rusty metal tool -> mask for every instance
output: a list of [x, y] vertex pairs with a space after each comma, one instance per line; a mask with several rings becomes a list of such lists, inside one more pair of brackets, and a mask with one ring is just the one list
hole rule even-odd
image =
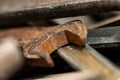
[[[86, 43], [85, 47], [81, 47], [74, 45], [70, 44], [72, 45], [65, 46], [57, 50], [59, 55], [68, 63], [75, 69], [78, 70], [98, 70], [102, 71], [104, 76], [105, 76], [105, 79], [103, 80], [105, 80], [111, 76], [113, 76], [113, 77], [119, 74], [120, 72], [119, 73], [119, 68], [117, 67], [113, 64], [107, 59], [101, 55], [95, 50], [87, 44]], [[117, 77], [120, 78], [120, 75]]]
[[28, 60], [28, 61], [31, 65], [38, 66], [53, 66], [54, 64], [50, 56], [51, 53], [56, 50], [62, 46], [63, 46], [69, 43], [73, 43], [82, 46], [84, 46], [87, 35], [87, 31], [85, 26], [80, 22], [82, 21], [74, 21], [62, 25], [50, 27], [28, 27], [12, 28], [0, 30], [0, 38], [2, 38], [9, 37], [9, 36], [13, 37], [17, 40], [19, 45], [23, 48], [24, 54], [24, 55]]
[[120, 0], [5, 0], [1, 2], [0, 3], [0, 27], [8, 25], [18, 24], [21, 23], [31, 21], [43, 19], [50, 19], [64, 17], [68, 17], [80, 15], [90, 14], [94, 14], [102, 12], [119, 11], [120, 9]]
[[[105, 74], [105, 78], [107, 78], [111, 76], [111, 75], [115, 75], [119, 73], [119, 69], [109, 61], [102, 56], [88, 45], [85, 45], [85, 43], [87, 36], [87, 32], [86, 27], [80, 22], [82, 21], [74, 21], [62, 25], [50, 27], [27, 27], [13, 28], [0, 30], [0, 37], [3, 38], [10, 36], [15, 38], [18, 42], [21, 48], [22, 46], [24, 54], [30, 64], [34, 66], [49, 66], [49, 67], [54, 65], [54, 63], [51, 58], [50, 55], [53, 51], [57, 50], [59, 55], [65, 59], [69, 64], [73, 64], [71, 66], [77, 70], [85, 70], [87, 69], [92, 70], [96, 70], [94, 69], [100, 70]], [[64, 46], [69, 43], [73, 43], [80, 46], [84, 46], [83, 47], [79, 47], [74, 45]], [[65, 47], [62, 47], [63, 46]]]

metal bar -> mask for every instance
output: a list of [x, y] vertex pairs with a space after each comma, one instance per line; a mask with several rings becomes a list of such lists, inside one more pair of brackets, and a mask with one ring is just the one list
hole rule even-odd
[[61, 48], [57, 50], [59, 55], [68, 63], [74, 68], [77, 70], [87, 70], [85, 69], [90, 70], [100, 70], [105, 74], [106, 78], [109, 77], [110, 77], [110, 75], [114, 74], [120, 71], [119, 70], [119, 69], [107, 59], [105, 58], [92, 48], [88, 45], [86, 43], [85, 49], [84, 47], [80, 47], [73, 45], [69, 45]]
[[66, 79], [71, 80], [104, 80], [103, 77], [104, 79], [104, 75], [101, 75], [103, 74], [98, 71], [85, 71], [83, 72], [73, 72], [67, 73], [57, 74], [46, 76], [45, 78], [33, 79], [30, 80], [62, 80]]
[[116, 26], [112, 27], [102, 28], [96, 29], [88, 30], [88, 34], [87, 43], [93, 47], [98, 48], [106, 48], [115, 47], [119, 47], [120, 45], [120, 34], [119, 36], [120, 32], [120, 26]]
[[88, 29], [93, 29], [101, 27], [111, 23], [113, 23], [120, 20], [120, 15], [117, 15], [111, 18], [106, 19], [100, 22], [95, 23], [89, 26]]
[[64, 17], [75, 16], [79, 15], [92, 14], [103, 12], [115, 11], [119, 11], [120, 9], [120, 0], [5, 0], [0, 3], [0, 26], [4, 26], [8, 25], [12, 24], [11, 25], [20, 23], [32, 20], [49, 19]]

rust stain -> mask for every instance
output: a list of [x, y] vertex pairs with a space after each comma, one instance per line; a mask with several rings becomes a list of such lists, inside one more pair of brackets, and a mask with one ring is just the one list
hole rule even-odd
[[69, 43], [73, 43], [82, 46], [84, 46], [86, 38], [87, 38], [87, 32], [86, 27], [80, 22], [82, 21], [73, 21], [65, 24], [56, 26], [48, 27], [40, 27], [38, 30], [38, 27], [34, 26], [30, 27], [26, 27], [16, 28], [6, 29], [0, 30], [0, 38], [9, 37], [9, 36], [13, 37], [18, 41], [19, 45], [19, 46], [23, 47], [25, 57], [27, 58], [29, 63], [34, 66], [54, 66], [54, 62], [52, 60], [50, 56], [51, 53], [57, 49]]

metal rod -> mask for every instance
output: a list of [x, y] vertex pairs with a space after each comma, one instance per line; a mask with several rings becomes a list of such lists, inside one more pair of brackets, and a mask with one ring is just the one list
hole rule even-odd
[[120, 34], [119, 36], [120, 32], [120, 26], [112, 26], [114, 27], [110, 27], [104, 28], [94, 29], [88, 30], [88, 34], [87, 43], [93, 47], [96, 48], [110, 48], [115, 47], [113, 48], [118, 47], [120, 46]]
[[59, 55], [68, 63], [74, 68], [77, 70], [100, 70], [104, 73], [106, 77], [110, 76], [110, 75], [115, 73], [120, 71], [119, 70], [119, 69], [107, 59], [105, 58], [96, 51], [93, 49], [88, 45], [85, 46], [85, 48], [76, 46], [74, 45], [69, 45], [64, 47], [63, 47], [57, 50]]
[[51, 19], [56, 18], [67, 17], [81, 15], [90, 14], [94, 14], [102, 12], [117, 11], [119, 11], [120, 9], [120, 0], [5, 0], [0, 3], [0, 27], [3, 26], [16, 24], [21, 23], [28, 21], [38, 20], [45, 19]]

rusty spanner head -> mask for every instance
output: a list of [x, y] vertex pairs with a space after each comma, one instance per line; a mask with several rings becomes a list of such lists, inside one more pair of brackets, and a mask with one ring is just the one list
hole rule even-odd
[[29, 63], [34, 66], [53, 66], [54, 64], [50, 56], [51, 53], [57, 49], [69, 43], [73, 43], [82, 46], [84, 46], [87, 35], [87, 31], [85, 26], [80, 22], [82, 21], [73, 21], [65, 24], [51, 27], [29, 27], [15, 28], [3, 30], [0, 31], [0, 37], [12, 36], [16, 38], [23, 49], [25, 57], [27, 58]]

